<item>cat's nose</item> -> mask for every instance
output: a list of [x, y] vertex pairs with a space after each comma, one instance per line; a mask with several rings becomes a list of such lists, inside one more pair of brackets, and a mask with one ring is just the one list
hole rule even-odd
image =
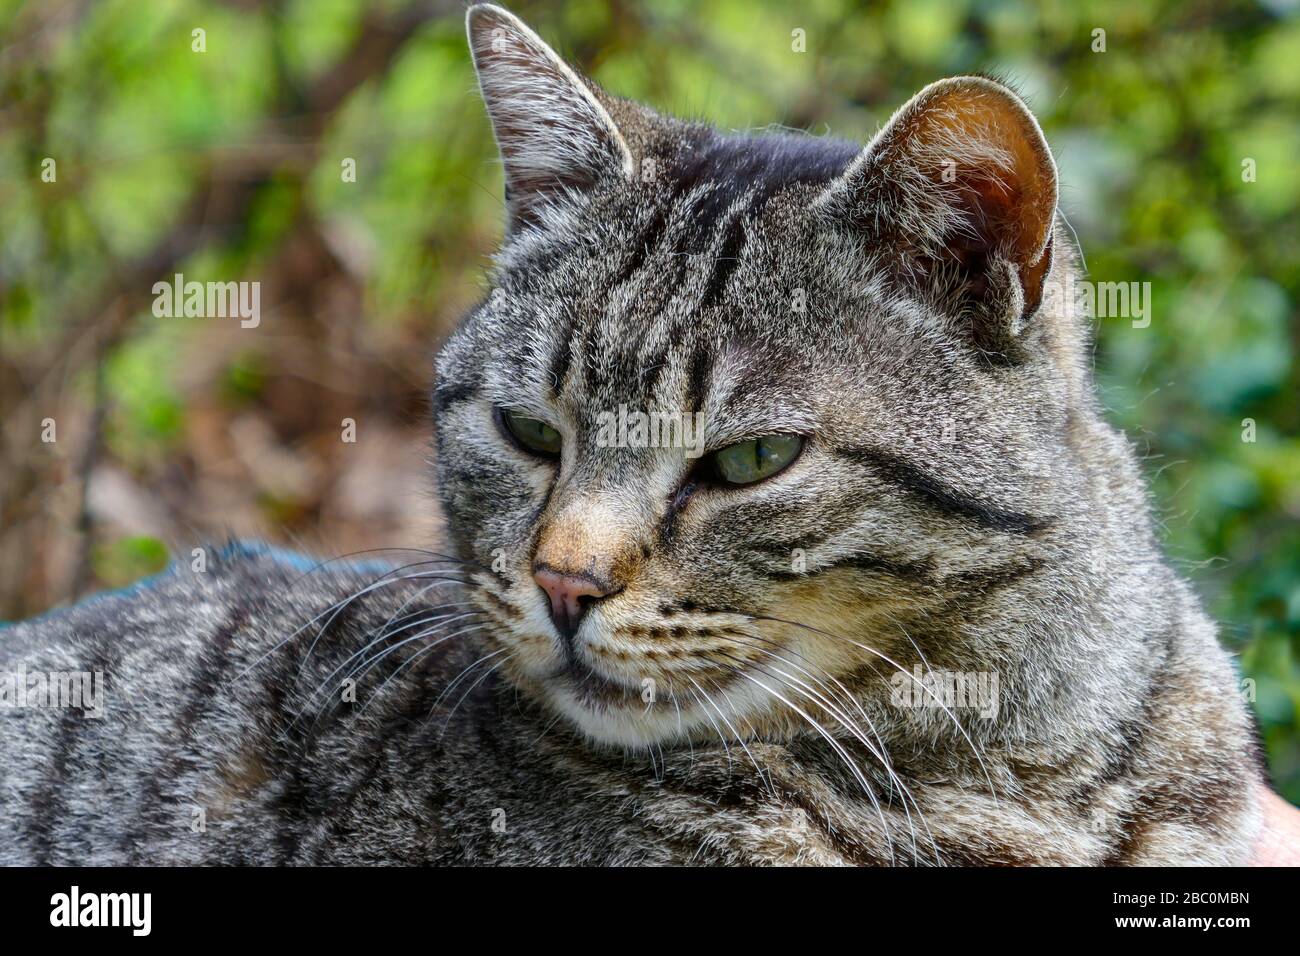
[[570, 640], [576, 633], [584, 616], [593, 603], [616, 592], [620, 588], [603, 586], [592, 577], [561, 573], [547, 566], [539, 566], [534, 569], [534, 579], [549, 598], [551, 619], [559, 632], [566, 640]]

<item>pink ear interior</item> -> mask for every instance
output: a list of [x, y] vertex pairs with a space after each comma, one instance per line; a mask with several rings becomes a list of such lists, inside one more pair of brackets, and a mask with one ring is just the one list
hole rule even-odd
[[938, 190], [948, 193], [952, 204], [958, 206], [974, 234], [965, 238], [981, 242], [1017, 265], [1026, 284], [1033, 283], [1047, 267], [1046, 251], [1056, 210], [1057, 184], [1054, 163], [1035, 121], [1013, 93], [985, 81], [956, 80], [941, 84], [916, 102], [899, 124], [897, 148], [900, 160], [914, 162]]

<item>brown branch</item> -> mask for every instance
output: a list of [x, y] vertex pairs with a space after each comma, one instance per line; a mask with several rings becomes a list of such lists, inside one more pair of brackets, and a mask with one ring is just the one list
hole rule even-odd
[[78, 555], [69, 590], [69, 596], [74, 598], [84, 592], [90, 580], [94, 543], [94, 523], [89, 500], [90, 485], [101, 447], [103, 424], [107, 411], [106, 362], [107, 342], [101, 337], [96, 343], [94, 359], [95, 365], [93, 392], [93, 405], [75, 472], [79, 482], [79, 501], [77, 526], [81, 539], [78, 546]]

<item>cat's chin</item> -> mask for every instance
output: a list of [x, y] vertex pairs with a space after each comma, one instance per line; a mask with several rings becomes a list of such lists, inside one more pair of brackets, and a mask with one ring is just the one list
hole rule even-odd
[[674, 681], [671, 676], [652, 672], [639, 679], [608, 671], [597, 662], [549, 654], [518, 654], [507, 662], [504, 674], [517, 690], [548, 709], [594, 744], [629, 750], [640, 750], [736, 743], [738, 737], [766, 739], [769, 732], [781, 732], [782, 726], [771, 722], [773, 698], [763, 687], [780, 685], [761, 668], [732, 669], [725, 673], [696, 670]]
[[601, 745], [639, 750], [686, 740], [691, 728], [683, 721], [680, 727], [676, 716], [653, 708], [639, 709], [634, 706], [598, 704], [567, 687], [552, 688], [549, 697], [550, 705], [591, 741]]
[[558, 667], [539, 682], [539, 689], [550, 705], [590, 740], [598, 744], [634, 749], [661, 746], [675, 739], [683, 739], [689, 728], [679, 706], [671, 702], [643, 700], [643, 690], [579, 666]]
[[579, 674], [563, 668], [541, 682], [541, 690], [551, 707], [592, 742], [600, 745], [635, 750], [712, 742], [717, 742], [725, 728], [728, 738], [735, 734], [737, 726], [743, 725], [752, 732], [755, 724], [752, 716], [744, 717], [759, 703], [743, 687], [726, 698], [721, 709], [710, 710], [696, 697], [646, 697], [646, 689], [625, 684], [589, 671]]

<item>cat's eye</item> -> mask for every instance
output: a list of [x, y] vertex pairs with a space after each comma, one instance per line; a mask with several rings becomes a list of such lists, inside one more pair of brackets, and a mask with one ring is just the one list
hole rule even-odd
[[503, 409], [498, 409], [497, 416], [500, 426], [514, 442], [524, 449], [537, 455], [554, 459], [559, 456], [562, 444], [562, 437], [556, 429], [540, 420], [528, 417]]
[[711, 455], [713, 468], [717, 477], [724, 482], [737, 485], [750, 484], [775, 475], [794, 461], [802, 447], [803, 439], [796, 435], [771, 435], [738, 443], [719, 450]]

